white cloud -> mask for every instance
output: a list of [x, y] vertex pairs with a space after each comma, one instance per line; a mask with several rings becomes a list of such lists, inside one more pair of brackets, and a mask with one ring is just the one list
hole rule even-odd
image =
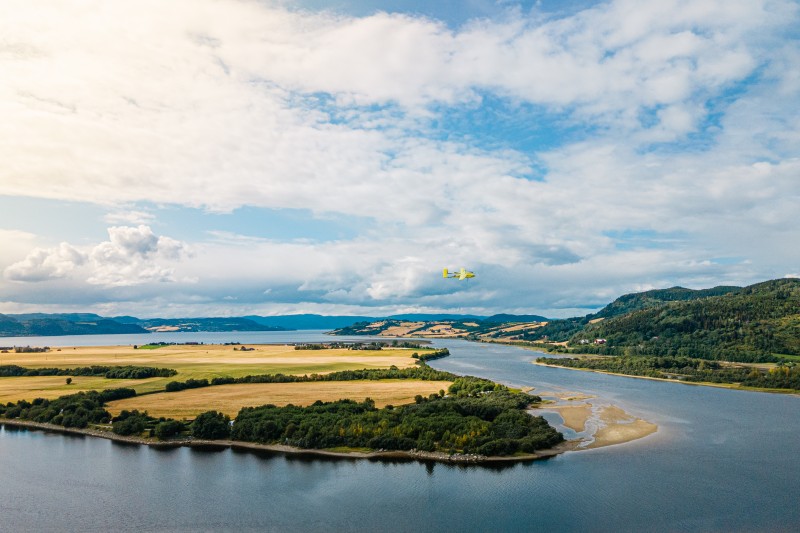
[[68, 243], [63, 243], [53, 248], [35, 248], [22, 260], [7, 267], [4, 272], [5, 279], [21, 282], [38, 282], [63, 278], [82, 272], [88, 284], [110, 287], [134, 285], [151, 282], [176, 282], [173, 265], [181, 260], [188, 252], [185, 244], [165, 236], [156, 236], [148, 226], [141, 225], [137, 227], [108, 227], [109, 240], [83, 250]]
[[[382, 14], [360, 18], [293, 12], [252, 2], [174, 1], [165, 12], [160, 3], [116, 4], [90, 3], [75, 17], [64, 3], [7, 2], [0, 18], [7, 44], [1, 60], [7, 82], [2, 91], [4, 142], [0, 154], [8, 164], [0, 192], [106, 202], [148, 200], [227, 210], [245, 204], [272, 207], [305, 207], [321, 211], [349, 211], [343, 197], [357, 202], [372, 216], [406, 221], [409, 204], [431, 208], [431, 200], [413, 196], [422, 181], [441, 181], [435, 169], [408, 167], [424, 151], [442, 161], [465, 147], [419, 139], [403, 140], [393, 133], [330, 123], [327, 112], [315, 109], [310, 94], [331, 94], [335, 109], [397, 103], [405, 109], [395, 127], [431, 104], [458, 105], [486, 90], [539, 105], [571, 108], [575, 117], [590, 118], [595, 124], [634, 133], [644, 128], [637, 118], [641, 110], [661, 105], [650, 141], [679, 138], [692, 131], [704, 114], [702, 100], [752, 73], [762, 52], [750, 36], [785, 23], [779, 15], [793, 14], [791, 3], [752, 2], [732, 8], [729, 2], [660, 2], [656, 4], [613, 2], [557, 20], [477, 21], [456, 32], [428, 19]], [[508, 165], [508, 153], [466, 152], [476, 165]], [[406, 204], [370, 209], [392, 188], [404, 188]], [[484, 179], [472, 167], [469, 175], [449, 173], [454, 180]], [[320, 194], [332, 201], [319, 203]]]
[[102, 243], [93, 248], [89, 256], [92, 267], [92, 275], [86, 280], [92, 284], [111, 286], [133, 285], [148, 282], [175, 282], [174, 269], [162, 264], [179, 260], [186, 250], [185, 244], [165, 236], [156, 236], [148, 226], [141, 225], [137, 227], [112, 227], [108, 229], [110, 240]]
[[[0, 5], [0, 67], [5, 74], [0, 93], [1, 194], [87, 201], [108, 206], [109, 240], [96, 245], [27, 243], [13, 258], [39, 247], [4, 271], [8, 280], [52, 280], [73, 298], [78, 285], [97, 301], [151, 298], [166, 290], [178, 306], [207, 305], [228, 296], [241, 305], [317, 305], [351, 309], [367, 306], [524, 307], [532, 298], [551, 309], [614, 296], [633, 287], [724, 279], [736, 282], [792, 271], [800, 258], [786, 243], [800, 240], [796, 219], [800, 92], [800, 52], [783, 33], [798, 23], [797, 3], [774, 0], [740, 2], [671, 0], [656, 2], [613, 1], [560, 18], [514, 17], [474, 21], [454, 30], [434, 20], [405, 15], [341, 16], [288, 10], [265, 2], [178, 0], [169, 4], [86, 2], [77, 16], [63, 1], [28, 3], [19, 0]], [[154, 213], [128, 208], [142, 203], [173, 204], [227, 212], [243, 205], [356, 215], [367, 221], [352, 241], [281, 243], [216, 232], [208, 242], [193, 242], [193, 261], [183, 261], [189, 245], [153, 233]], [[447, 112], [487, 109], [494, 98], [521, 109], [535, 108], [557, 128], [584, 132], [527, 152], [505, 148], [501, 140], [449, 134]], [[680, 243], [660, 249], [621, 249], [612, 232], [677, 233]], [[477, 266], [484, 272], [473, 285], [441, 285], [434, 275], [442, 267]], [[742, 257], [734, 266], [720, 268], [715, 257]], [[519, 124], [521, 138], [541, 125]]]
[[4, 272], [5, 278], [13, 281], [32, 282], [45, 281], [45, 280], [65, 277], [77, 267], [85, 263], [86, 255], [67, 243], [61, 243], [59, 246], [47, 249], [37, 248], [30, 252], [26, 258], [7, 267]]

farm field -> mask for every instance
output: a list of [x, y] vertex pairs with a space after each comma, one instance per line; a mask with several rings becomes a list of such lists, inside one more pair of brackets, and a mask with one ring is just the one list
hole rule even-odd
[[69, 394], [86, 391], [126, 387], [137, 389], [144, 388], [147, 383], [156, 380], [163, 380], [164, 378], [130, 379], [109, 379], [99, 376], [74, 376], [70, 385], [65, 384], [66, 376], [31, 376], [27, 377], [0, 377], [0, 403], [16, 402], [20, 400], [32, 401], [36, 398], [53, 399]]
[[241, 351], [229, 345], [172, 345], [151, 349], [135, 349], [131, 346], [59, 348], [43, 353], [0, 353], [0, 365], [17, 365], [28, 368], [58, 367], [69, 368], [97, 365], [112, 366], [146, 366], [174, 369], [179, 373], [175, 376], [133, 380], [111, 380], [95, 377], [74, 377], [71, 385], [65, 385], [65, 378], [56, 376], [0, 378], [0, 401], [12, 401], [37, 397], [50, 398], [82, 390], [97, 390], [121, 387], [133, 387], [139, 394], [163, 390], [168, 382], [229, 376], [234, 377], [278, 373], [300, 375], [317, 373], [322, 374], [345, 370], [388, 368], [393, 365], [402, 368], [415, 366], [415, 360], [410, 355], [415, 352], [424, 353], [425, 349], [390, 348], [379, 350], [350, 350], [344, 349], [296, 350], [290, 345], [252, 345], [253, 351]]
[[213, 409], [224, 413], [233, 418], [242, 407], [272, 404], [279, 406], [290, 404], [305, 406], [320, 400], [327, 402], [345, 398], [360, 401], [370, 397], [378, 407], [411, 403], [418, 394], [425, 396], [447, 389], [451, 383], [447, 381], [384, 380], [376, 381], [355, 381], [298, 383], [253, 383], [224, 385], [166, 393], [157, 393], [120, 400], [107, 404], [107, 409], [115, 416], [123, 409], [145, 411], [151, 416], [180, 419], [193, 418], [199, 413]]

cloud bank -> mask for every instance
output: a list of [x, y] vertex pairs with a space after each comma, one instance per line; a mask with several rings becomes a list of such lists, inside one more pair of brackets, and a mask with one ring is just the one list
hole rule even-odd
[[[6, 74], [0, 87], [1, 195], [87, 202], [107, 207], [108, 241], [60, 242], [57, 227], [5, 261], [3, 288], [9, 307], [46, 304], [40, 287], [47, 284], [54, 304], [145, 308], [163, 290], [187, 312], [284, 312], [289, 309], [460, 309], [474, 312], [533, 311], [568, 314], [581, 306], [600, 305], [623, 292], [657, 286], [746, 283], [797, 272], [800, 253], [785, 243], [800, 241], [796, 213], [800, 159], [800, 55], [797, 42], [798, 4], [782, 0], [723, 1], [605, 2], [566, 16], [513, 12], [495, 19], [476, 19], [455, 28], [437, 20], [409, 14], [352, 15], [287, 9], [282, 3], [202, 0], [125, 4], [88, 1], [79, 5], [11, 0], [0, 5], [0, 66]], [[307, 210], [311, 217], [360, 217], [357, 237], [328, 242], [254, 239], [246, 227], [232, 233], [212, 232], [183, 243], [160, 217], [166, 205], [234, 215], [238, 208]], [[464, 265], [480, 270], [471, 286], [443, 285], [435, 272]], [[5, 222], [4, 241], [21, 234], [13, 222]]]

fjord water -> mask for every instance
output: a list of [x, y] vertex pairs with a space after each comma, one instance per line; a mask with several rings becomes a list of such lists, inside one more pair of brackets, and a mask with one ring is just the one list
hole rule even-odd
[[[160, 450], [85, 437], [0, 427], [0, 530], [7, 531], [195, 531], [218, 530], [299, 531], [798, 531], [800, 522], [797, 498], [800, 488], [800, 397], [737, 391], [612, 376], [531, 365], [538, 353], [508, 346], [437, 340], [434, 345], [450, 347], [451, 357], [431, 362], [432, 366], [457, 373], [482, 376], [515, 386], [533, 386], [536, 392], [571, 392], [596, 396], [594, 404], [610, 403], [660, 425], [657, 434], [625, 445], [564, 454], [549, 460], [496, 468], [435, 464], [301, 458], [227, 450], [205, 451], [183, 448]], [[321, 340], [321, 332], [276, 333], [168, 334], [169, 339], [147, 335], [147, 340], [237, 341], [247, 343]], [[104, 337], [46, 338], [52, 346], [144, 343], [121, 336]]]

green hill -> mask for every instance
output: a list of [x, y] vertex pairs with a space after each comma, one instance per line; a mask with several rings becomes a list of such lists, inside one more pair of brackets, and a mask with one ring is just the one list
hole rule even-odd
[[743, 290], [739, 287], [727, 286], [720, 286], [710, 289], [694, 290], [681, 287], [653, 290], [637, 293], [633, 293], [621, 296], [596, 313], [584, 316], [551, 321], [545, 326], [525, 335], [524, 340], [536, 341], [547, 340], [558, 342], [568, 341], [591, 323], [628, 314], [637, 311], [652, 308], [659, 308], [671, 302], [681, 302], [705, 299], [711, 297], [723, 295]]
[[[41, 314], [31, 315], [23, 315], [21, 319], [14, 315], [0, 315], [0, 337], [17, 336], [47, 336], [70, 335], [99, 334], [142, 333], [148, 332], [135, 324], [123, 324], [110, 319], [105, 319], [94, 314], [91, 319], [82, 321], [76, 316], [71, 316], [67, 319], [59, 315], [50, 316]], [[35, 318], [24, 318], [29, 316]]]
[[[788, 356], [800, 356], [800, 279], [778, 279], [739, 289], [725, 287], [680, 294], [687, 289], [668, 289], [670, 296], [692, 296], [692, 299], [662, 299], [660, 305], [647, 293], [622, 297], [593, 317], [605, 319], [591, 322], [585, 318], [571, 331], [565, 328], [563, 332], [568, 334], [570, 351], [611, 355], [652, 356], [685, 356], [713, 360], [723, 360], [745, 362], [778, 362]], [[622, 314], [613, 314], [614, 309], [623, 309], [632, 302], [632, 311]], [[608, 309], [609, 319], [599, 316]], [[605, 339], [604, 344], [595, 344], [596, 339]]]
[[621, 296], [597, 313], [591, 318], [609, 318], [627, 314], [631, 312], [654, 307], [660, 307], [669, 302], [676, 302], [697, 300], [740, 291], [741, 287], [725, 286], [719, 286], [711, 289], [695, 290], [679, 287], [674, 287], [666, 289], [653, 290]]

